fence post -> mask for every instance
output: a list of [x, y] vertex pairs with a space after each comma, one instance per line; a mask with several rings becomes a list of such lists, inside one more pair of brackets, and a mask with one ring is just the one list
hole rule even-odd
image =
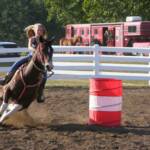
[[94, 44], [93, 56], [94, 60], [93, 61], [94, 68], [93, 73], [94, 71], [94, 77], [97, 77], [99, 74], [99, 62], [100, 64], [99, 60], [100, 62], [99, 55], [99, 51], [100, 47], [97, 43], [95, 46]]

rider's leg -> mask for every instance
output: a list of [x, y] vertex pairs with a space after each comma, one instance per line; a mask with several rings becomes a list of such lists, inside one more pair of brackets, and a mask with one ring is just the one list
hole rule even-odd
[[15, 72], [21, 65], [25, 63], [29, 60], [31, 59], [32, 55], [30, 52], [28, 55], [20, 59], [15, 63], [14, 63], [8, 73], [8, 74], [12, 72]]
[[37, 102], [41, 103], [45, 101], [44, 90], [47, 79], [47, 74], [45, 71], [44, 77], [38, 91], [37, 100]]
[[31, 59], [32, 55], [30, 53], [29, 55], [20, 59], [20, 60], [13, 64], [11, 68], [5, 77], [3, 81], [3, 82], [0, 83], [5, 84], [9, 82], [18, 68], [23, 64], [27, 62], [27, 61]]
[[[6, 109], [0, 118], [0, 123], [2, 123], [6, 118], [15, 113], [21, 109], [22, 109], [22, 106], [18, 104], [13, 104], [13, 105], [10, 109], [9, 106], [8, 107], [9, 109]], [[10, 104], [9, 103], [9, 105], [10, 105]]]

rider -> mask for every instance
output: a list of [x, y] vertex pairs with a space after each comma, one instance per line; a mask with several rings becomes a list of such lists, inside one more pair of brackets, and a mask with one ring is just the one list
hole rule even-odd
[[[3, 84], [3, 85], [9, 82], [18, 68], [23, 64], [27, 62], [32, 58], [32, 54], [35, 50], [37, 45], [37, 41], [35, 40], [39, 37], [43, 37], [41, 38], [47, 39], [47, 31], [43, 24], [37, 23], [36, 24], [27, 26], [25, 29], [26, 35], [27, 33], [28, 41], [28, 49], [32, 51], [25, 57], [20, 59], [20, 60], [13, 64], [10, 70], [7, 74], [3, 80], [2, 82], [1, 80], [1, 84]], [[40, 89], [38, 93], [37, 100], [39, 102], [43, 102], [45, 100], [43, 92], [44, 87], [46, 82], [47, 76], [47, 75], [45, 72], [43, 82], [40, 87]]]

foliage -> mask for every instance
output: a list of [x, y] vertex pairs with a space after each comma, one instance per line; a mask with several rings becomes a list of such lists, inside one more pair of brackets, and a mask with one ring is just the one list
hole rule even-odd
[[26, 37], [23, 30], [27, 25], [39, 22], [43, 23], [47, 27], [50, 36], [55, 35], [57, 39], [63, 36], [64, 26], [67, 24], [77, 23], [106, 22], [114, 22], [125, 21], [126, 16], [132, 16], [130, 15], [137, 16], [135, 15], [141, 16], [145, 20], [150, 20], [150, 1], [140, 0], [114, 0], [116, 1], [108, 0], [0, 0], [0, 40], [6, 40], [18, 42], [21, 45], [26, 45], [27, 38]]
[[150, 6], [150, 1], [138, 0], [117, 0], [113, 1], [109, 0], [44, 0], [46, 7], [48, 11], [48, 19], [50, 20], [55, 17], [55, 19], [56, 17], [58, 22], [60, 22], [64, 25], [69, 23], [98, 22], [108, 22], [125, 21], [126, 16], [137, 15], [141, 16], [145, 19], [150, 20], [150, 16], [149, 15], [150, 9], [149, 4]]
[[1, 0], [0, 3], [0, 21], [1, 19], [0, 26], [0, 40], [10, 41], [14, 41], [17, 42], [22, 45], [25, 45], [26, 38], [24, 32], [24, 28], [30, 24], [32, 24], [36, 22], [40, 22], [45, 23], [46, 17], [47, 17], [47, 13], [45, 13], [44, 5], [40, 5], [42, 4], [38, 2], [35, 2], [35, 0], [12, 0]]

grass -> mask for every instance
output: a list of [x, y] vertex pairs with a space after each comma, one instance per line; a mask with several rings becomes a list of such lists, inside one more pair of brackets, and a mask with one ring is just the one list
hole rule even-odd
[[[85, 80], [48, 80], [46, 85], [50, 87], [79, 87], [88, 88], [89, 86], [89, 80], [87, 79], [83, 79]], [[132, 81], [128, 80], [124, 80], [123, 83], [123, 87], [148, 87], [148, 81], [136, 81], [138, 80]]]
[[14, 63], [12, 62], [6, 62], [8, 63], [4, 62], [6, 63], [0, 63], [0, 67], [7, 67], [12, 65]]
[[[89, 79], [84, 79], [78, 80], [80, 79], [76, 79], [72, 80], [48, 80], [46, 84], [46, 86], [51, 87], [75, 87], [88, 88], [89, 86]], [[149, 87], [148, 82], [148, 81], [131, 80], [123, 80], [123, 87]], [[0, 77], [4, 77], [5, 75], [5, 73], [0, 73]]]
[[[89, 79], [84, 79], [78, 80], [80, 79], [76, 79], [72, 80], [48, 80], [46, 84], [46, 86], [51, 87], [75, 87], [88, 88], [89, 86]], [[149, 81], [143, 81], [133, 80], [135, 81], [131, 80], [123, 80], [123, 87], [149, 87], [148, 82]], [[0, 77], [4, 77], [5, 75], [5, 73], [0, 73]]]
[[82, 80], [84, 79], [80, 80], [48, 80], [46, 85], [50, 87], [80, 87], [87, 88], [89, 84], [89, 80], [87, 79]]

